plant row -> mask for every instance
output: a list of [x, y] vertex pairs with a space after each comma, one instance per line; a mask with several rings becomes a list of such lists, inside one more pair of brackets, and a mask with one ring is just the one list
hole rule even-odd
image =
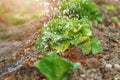
[[62, 0], [58, 8], [60, 12], [56, 16], [55, 18], [50, 21], [44, 26], [40, 30], [42, 33], [38, 38], [36, 42], [36, 49], [45, 53], [43, 58], [40, 60], [36, 61], [34, 65], [39, 69], [41, 73], [45, 75], [49, 80], [67, 80], [68, 75], [67, 73], [72, 70], [79, 68], [80, 64], [81, 63], [78, 63], [72, 62], [61, 57], [56, 54], [59, 53], [63, 53], [69, 49], [69, 48], [74, 46], [78, 46], [81, 48], [84, 55], [87, 54], [91, 53], [94, 54], [100, 53], [102, 51], [102, 47], [99, 40], [95, 37], [93, 36], [92, 29], [92, 22], [98, 24], [98, 22], [102, 21], [102, 15], [99, 10], [96, 4], [90, 0]]

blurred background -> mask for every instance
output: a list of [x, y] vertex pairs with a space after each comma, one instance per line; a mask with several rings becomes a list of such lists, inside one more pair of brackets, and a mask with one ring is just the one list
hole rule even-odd
[[[50, 15], [50, 11], [52, 10], [52, 6], [55, 6], [55, 2], [57, 1], [51, 0], [0, 0], [0, 41], [3, 40], [5, 40], [9, 38], [11, 39], [15, 39], [16, 35], [17, 36], [22, 32], [26, 32], [28, 30], [32, 30], [30, 29], [38, 25], [39, 27], [39, 22], [36, 22], [42, 17], [40, 16], [46, 15]], [[31, 23], [33, 24], [35, 25], [31, 25]], [[12, 38], [10, 37], [14, 37], [15, 38]]]

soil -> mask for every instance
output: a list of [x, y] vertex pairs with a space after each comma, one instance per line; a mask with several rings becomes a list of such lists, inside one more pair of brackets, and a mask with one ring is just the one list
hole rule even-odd
[[[111, 17], [116, 16], [120, 19], [120, 1], [110, 0], [104, 0], [98, 1], [100, 0], [96, 1], [95, 1], [98, 5], [101, 11], [104, 16], [104, 20], [96, 26], [97, 25], [93, 24], [93, 33], [100, 41], [103, 47], [103, 52], [100, 53], [96, 55], [88, 54], [90, 55], [82, 55], [81, 49], [78, 47], [73, 47], [67, 50], [64, 55], [60, 55], [63, 57], [69, 59], [73, 61], [81, 62], [81, 64], [80, 68], [69, 73], [69, 79], [67, 80], [115, 80], [115, 78], [119, 78], [120, 80], [120, 21], [115, 22], [111, 20]], [[40, 33], [39, 34], [38, 30], [44, 23], [45, 20], [46, 22], [49, 20], [48, 17], [44, 16], [39, 19], [40, 20], [34, 21], [34, 23], [32, 25], [39, 23], [39, 25], [35, 30], [34, 28], [36, 27], [31, 28], [31, 34], [27, 34], [30, 36], [28, 37], [22, 37], [21, 41], [15, 40], [17, 41], [12, 40], [15, 42], [8, 41], [9, 39], [7, 41], [2, 41], [0, 44], [2, 46], [0, 50], [1, 50], [0, 55], [0, 74], [1, 80], [47, 80], [33, 65], [33, 63], [37, 60], [42, 58], [43, 57], [42, 53], [35, 50], [34, 45], [36, 39]], [[113, 12], [111, 11], [107, 11], [105, 8], [106, 5], [114, 5], [117, 9], [117, 10]], [[9, 45], [8, 48], [4, 48], [4, 46], [6, 46]], [[18, 39], [20, 37], [19, 35]], [[26, 33], [22, 34], [23, 35]]]

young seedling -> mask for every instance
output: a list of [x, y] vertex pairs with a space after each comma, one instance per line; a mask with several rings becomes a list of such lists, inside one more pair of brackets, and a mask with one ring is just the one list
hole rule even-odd
[[55, 53], [47, 53], [49, 54], [45, 54], [44, 57], [40, 60], [36, 61], [34, 64], [35, 67], [39, 69], [42, 74], [46, 76], [49, 80], [67, 80], [68, 76], [68, 72], [72, 70], [77, 69], [80, 67], [80, 63], [71, 62], [65, 59], [60, 57]]
[[116, 16], [114, 16], [110, 18], [113, 20], [111, 21], [115, 22], [119, 22], [119, 18]]
[[106, 8], [105, 9], [108, 11], [112, 11], [112, 12], [116, 11], [116, 7], [112, 5], [108, 5], [104, 7]]

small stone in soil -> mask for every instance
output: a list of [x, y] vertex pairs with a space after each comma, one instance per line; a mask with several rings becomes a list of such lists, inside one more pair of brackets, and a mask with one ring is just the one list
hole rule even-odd
[[114, 64], [114, 68], [119, 71], [120, 71], [120, 65], [118, 64]]
[[83, 78], [85, 78], [87, 76], [84, 74], [79, 75]]
[[105, 67], [109, 69], [112, 69], [112, 65], [110, 64], [106, 64]]

